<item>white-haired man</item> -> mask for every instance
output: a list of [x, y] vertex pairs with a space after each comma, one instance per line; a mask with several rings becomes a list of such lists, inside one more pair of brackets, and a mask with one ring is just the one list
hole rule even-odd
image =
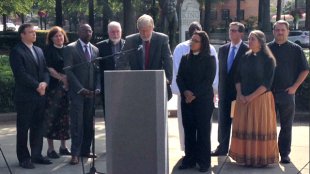
[[127, 50], [137, 48], [141, 45], [143, 45], [143, 49], [136, 51], [130, 54], [126, 54], [119, 59], [118, 58], [117, 67], [119, 69], [144, 70], [164, 70], [166, 75], [168, 87], [168, 98], [172, 98], [172, 94], [170, 88], [170, 84], [172, 80], [172, 66], [173, 68], [171, 51], [170, 49], [168, 36], [162, 33], [156, 32], [154, 30], [154, 22], [152, 17], [148, 15], [144, 14], [138, 18], [137, 23], [137, 27], [140, 33], [133, 34], [126, 37], [126, 41], [123, 50]]
[[[106, 57], [106, 58], [99, 61], [100, 72], [101, 80], [101, 85], [102, 89], [104, 89], [104, 71], [109, 70], [115, 70], [116, 68], [116, 61], [119, 57], [120, 54], [116, 54], [114, 53], [116, 53], [120, 52], [124, 45], [125, 41], [121, 38], [122, 36], [122, 29], [120, 23], [115, 21], [113, 21], [108, 24], [108, 34], [109, 38], [105, 40], [98, 42], [96, 45], [99, 50], [99, 56], [102, 57]], [[105, 112], [105, 107], [104, 92], [102, 91], [101, 95], [103, 104], [103, 109]], [[107, 57], [107, 56], [111, 56], [112, 57]], [[116, 55], [112, 56], [113, 54]], [[104, 116], [105, 118], [105, 113]]]

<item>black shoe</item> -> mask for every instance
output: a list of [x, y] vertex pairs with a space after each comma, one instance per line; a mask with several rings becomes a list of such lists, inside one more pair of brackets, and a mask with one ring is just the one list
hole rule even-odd
[[71, 153], [68, 148], [61, 148], [60, 146], [59, 150], [59, 154], [62, 155], [71, 155]]
[[42, 164], [49, 165], [47, 164], [52, 164], [52, 162], [48, 159], [44, 157], [40, 157], [38, 158], [33, 158], [32, 161], [33, 163]]
[[29, 158], [28, 160], [24, 160], [24, 161], [19, 163], [19, 166], [26, 169], [34, 169], [35, 167]]
[[193, 168], [197, 165], [194, 164], [182, 164], [177, 168], [180, 170], [188, 169]]
[[86, 153], [88, 154], [84, 154], [80, 155], [83, 157], [90, 158], [97, 158], [97, 155], [92, 153]]
[[199, 170], [199, 172], [207, 172], [208, 171], [210, 167], [200, 167]]
[[195, 159], [194, 161], [193, 158], [190, 158], [185, 156], [182, 160], [182, 162], [180, 166], [177, 168], [181, 170], [192, 168], [194, 168], [196, 165]]
[[291, 161], [289, 156], [284, 156], [286, 157], [281, 157], [281, 159], [280, 163], [286, 164], [291, 163]]
[[227, 152], [221, 151], [218, 147], [217, 149], [211, 152], [211, 156], [226, 156], [227, 154]]
[[50, 158], [56, 159], [61, 157], [53, 150], [50, 152], [47, 151], [47, 156]]

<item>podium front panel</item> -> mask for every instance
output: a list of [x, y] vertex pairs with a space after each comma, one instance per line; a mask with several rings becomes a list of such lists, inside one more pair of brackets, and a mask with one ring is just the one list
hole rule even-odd
[[166, 81], [164, 71], [107, 71], [104, 73], [105, 77], [105, 87], [104, 92], [105, 96], [106, 120], [107, 174], [168, 174], [168, 157], [167, 114], [167, 102]]

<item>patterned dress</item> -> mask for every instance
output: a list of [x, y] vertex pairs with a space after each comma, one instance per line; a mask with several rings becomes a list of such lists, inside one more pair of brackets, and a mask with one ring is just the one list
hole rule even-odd
[[[47, 96], [48, 100], [45, 114], [44, 127], [44, 136], [49, 139], [58, 140], [66, 140], [70, 138], [69, 127], [69, 112], [68, 110], [69, 106], [69, 102], [67, 94], [67, 91], [63, 88], [63, 84], [57, 79], [50, 77], [50, 83], [48, 87]], [[57, 48], [52, 45], [45, 50], [45, 56], [48, 68], [54, 68], [58, 73], [64, 74], [63, 68], [64, 64], [64, 53], [63, 55], [64, 48]]]

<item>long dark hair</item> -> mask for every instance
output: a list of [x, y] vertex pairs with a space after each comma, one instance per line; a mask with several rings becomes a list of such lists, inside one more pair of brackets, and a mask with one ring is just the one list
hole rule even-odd
[[207, 55], [208, 55], [212, 54], [210, 52], [210, 43], [208, 35], [205, 31], [196, 31], [192, 34], [194, 35], [198, 35], [201, 39], [201, 44], [200, 53]]

